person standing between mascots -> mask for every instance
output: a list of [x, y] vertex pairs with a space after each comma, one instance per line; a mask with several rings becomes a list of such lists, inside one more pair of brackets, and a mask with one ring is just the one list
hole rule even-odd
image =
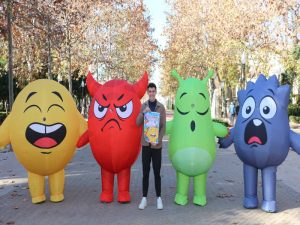
[[159, 140], [158, 144], [154, 143], [148, 143], [145, 139], [143, 134], [142, 139], [142, 154], [143, 176], [143, 197], [139, 205], [139, 209], [144, 209], [147, 205], [147, 198], [149, 182], [150, 164], [152, 159], [152, 164], [154, 173], [155, 181], [155, 185], [157, 200], [157, 209], [163, 209], [163, 205], [161, 197], [161, 178], [160, 173], [162, 157], [162, 140], [165, 133], [166, 121], [166, 113], [165, 108], [156, 98], [157, 89], [155, 83], [148, 83], [147, 93], [149, 97], [149, 100], [145, 102], [142, 106], [141, 111], [136, 120], [137, 125], [143, 124], [144, 120], [144, 113], [149, 112], [156, 112], [160, 113], [159, 136]]
[[230, 125], [234, 125], [234, 121], [236, 112], [234, 103], [232, 102], [231, 101], [229, 108], [229, 112], [230, 116], [229, 117]]

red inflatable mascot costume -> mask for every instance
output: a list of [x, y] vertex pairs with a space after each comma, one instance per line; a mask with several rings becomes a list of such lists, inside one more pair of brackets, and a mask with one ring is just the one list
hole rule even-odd
[[146, 92], [148, 81], [148, 74], [145, 72], [141, 80], [134, 84], [130, 84], [124, 80], [111, 80], [102, 85], [95, 81], [90, 72], [87, 77], [87, 87], [90, 94], [93, 98], [89, 110], [88, 127], [88, 131], [82, 136], [77, 145], [79, 148], [89, 142], [94, 156], [101, 167], [102, 183], [102, 192], [100, 196], [100, 201], [109, 203], [113, 201], [114, 179], [114, 175], [117, 174], [118, 184], [118, 201], [122, 203], [130, 202], [130, 194], [129, 190], [130, 182], [130, 173], [131, 167], [138, 156], [140, 150], [142, 130], [142, 126], [136, 126], [136, 118], [139, 113], [141, 106], [140, 100]]

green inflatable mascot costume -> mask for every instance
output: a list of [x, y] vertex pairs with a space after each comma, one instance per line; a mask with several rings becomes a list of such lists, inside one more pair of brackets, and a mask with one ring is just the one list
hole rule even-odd
[[215, 137], [225, 137], [228, 133], [227, 128], [219, 123], [213, 122], [211, 117], [209, 93], [207, 89], [207, 83], [209, 78], [213, 76], [213, 71], [209, 71], [207, 76], [202, 80], [191, 78], [184, 80], [180, 77], [176, 70], [173, 70], [171, 75], [179, 81], [179, 87], [177, 91], [175, 100], [174, 119], [167, 122], [167, 132], [170, 136], [169, 149], [169, 157], [177, 173], [177, 189], [175, 198], [175, 202], [180, 205], [186, 205], [188, 201], [188, 194], [190, 177], [194, 178], [194, 194], [193, 203], [202, 206], [206, 206], [206, 180], [208, 171], [212, 166], [215, 159], [216, 149]]

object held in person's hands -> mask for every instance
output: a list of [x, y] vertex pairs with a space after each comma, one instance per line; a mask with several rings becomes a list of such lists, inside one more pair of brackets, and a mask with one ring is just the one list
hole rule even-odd
[[144, 114], [144, 137], [146, 141], [150, 143], [154, 143], [158, 144], [159, 140], [159, 127], [160, 117], [160, 113], [154, 112], [148, 112]]

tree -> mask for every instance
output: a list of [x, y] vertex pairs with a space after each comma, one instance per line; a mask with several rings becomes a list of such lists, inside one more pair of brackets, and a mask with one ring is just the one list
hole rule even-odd
[[163, 94], [167, 95], [170, 91], [174, 91], [174, 80], [170, 78], [169, 72], [175, 67], [179, 72], [185, 76], [191, 76], [200, 77], [205, 74], [207, 69], [211, 68], [216, 70], [221, 80], [225, 80], [229, 85], [233, 86], [238, 82], [240, 61], [241, 52], [246, 52], [248, 56], [249, 62], [252, 62], [252, 77], [260, 72], [268, 73], [269, 62], [274, 56], [283, 54], [286, 45], [291, 35], [287, 32], [282, 30], [282, 26], [288, 28], [287, 19], [292, 10], [297, 10], [300, 3], [294, 0], [286, 1], [281, 1], [269, 0], [265, 1], [257, 0], [252, 1], [240, 0], [193, 0], [189, 1], [185, 0], [169, 0], [172, 7], [172, 14], [168, 15], [168, 19], [169, 25], [165, 32], [168, 38], [168, 47], [162, 52], [164, 60], [162, 65], [164, 69], [163, 84]]
[[155, 61], [155, 58], [153, 52], [158, 48], [151, 37], [152, 30], [150, 28], [149, 19], [144, 17], [145, 9], [142, 1], [126, 0], [124, 1], [106, 1], [99, 3], [94, 6], [95, 10], [93, 12], [94, 23], [90, 25], [89, 29], [85, 37], [88, 44], [88, 48], [86, 52], [87, 56], [95, 69], [96, 73], [101, 76], [101, 80], [106, 80], [118, 78], [126, 79], [130, 81], [136, 80], [145, 70], [149, 70]]

